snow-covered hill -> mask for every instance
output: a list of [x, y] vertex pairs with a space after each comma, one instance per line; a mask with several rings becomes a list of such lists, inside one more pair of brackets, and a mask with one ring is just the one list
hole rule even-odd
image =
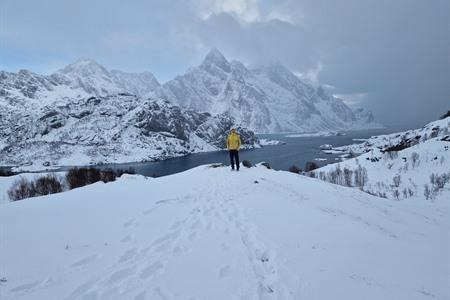
[[[184, 155], [194, 152], [210, 151], [224, 149], [226, 135], [232, 127], [238, 126], [233, 118], [223, 115], [212, 116], [207, 113], [198, 113], [183, 109], [161, 100], [143, 99], [135, 95], [123, 94], [83, 98], [55, 102], [51, 105], [33, 104], [27, 101], [8, 104], [0, 101], [0, 147], [1, 165], [20, 166], [24, 169], [38, 169], [61, 165], [77, 165], [155, 160]], [[258, 140], [252, 132], [240, 127], [239, 131], [245, 147], [259, 147]]]
[[374, 136], [361, 143], [335, 148], [334, 151], [342, 151], [355, 154], [364, 153], [360, 156], [335, 164], [326, 166], [314, 171], [315, 176], [324, 180], [343, 185], [357, 186], [367, 192], [392, 199], [399, 199], [414, 198], [432, 200], [442, 193], [450, 199], [450, 116], [427, 124], [422, 128], [393, 134]]
[[311, 132], [325, 130], [336, 130], [370, 128], [381, 126], [366, 115], [356, 114], [341, 100], [329, 94], [322, 87], [316, 88], [303, 82], [296, 76], [281, 64], [274, 64], [252, 69], [246, 68], [241, 62], [235, 61], [230, 62], [216, 49], [212, 49], [200, 66], [191, 68], [183, 75], [179, 76], [157, 88], [155, 92], [157, 96], [174, 102], [178, 105], [199, 111], [206, 111], [213, 114], [227, 112], [250, 129], [260, 133], [302, 131]]
[[62, 193], [5, 204], [0, 207], [0, 225], [3, 229], [0, 246], [0, 295], [3, 300], [48, 299], [200, 299], [383, 299], [388, 300], [449, 299], [449, 201], [391, 201], [372, 196], [357, 190], [339, 186], [287, 172], [269, 170], [262, 167], [242, 168], [240, 172], [230, 172], [228, 167], [201, 166], [183, 173], [154, 179], [137, 176], [125, 176], [113, 183], [99, 183]]

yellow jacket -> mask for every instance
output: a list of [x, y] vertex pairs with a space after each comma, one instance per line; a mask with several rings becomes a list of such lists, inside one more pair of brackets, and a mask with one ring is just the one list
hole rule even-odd
[[230, 150], [239, 150], [241, 143], [240, 136], [236, 133], [233, 132], [229, 134], [227, 138], [227, 149]]

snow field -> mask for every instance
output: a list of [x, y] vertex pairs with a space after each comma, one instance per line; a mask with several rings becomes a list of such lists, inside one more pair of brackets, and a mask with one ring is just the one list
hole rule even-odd
[[228, 167], [201, 166], [182, 173], [154, 179], [127, 175], [112, 183], [99, 183], [62, 193], [5, 204], [0, 207], [1, 242], [0, 247], [0, 276], [8, 280], [0, 284], [0, 299], [302, 299], [448, 299], [449, 263], [449, 226], [448, 201], [424, 202], [395, 202], [368, 195], [357, 190], [338, 186], [287, 172], [268, 170], [263, 167], [241, 168], [241, 172], [231, 172]]

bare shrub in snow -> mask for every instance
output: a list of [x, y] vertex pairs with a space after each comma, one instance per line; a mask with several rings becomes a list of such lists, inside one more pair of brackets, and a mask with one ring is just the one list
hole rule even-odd
[[100, 181], [107, 182], [115, 181], [116, 178], [126, 173], [129, 174], [133, 174], [136, 172], [132, 169], [125, 170], [119, 169], [118, 170], [108, 169], [101, 170], [94, 168], [71, 168], [66, 175], [66, 180], [69, 186], [69, 189], [80, 187]]
[[44, 176], [37, 179], [34, 183], [34, 189], [35, 195], [33, 196], [38, 196], [45, 195], [62, 192], [63, 191], [63, 187], [60, 180], [57, 176], [50, 174], [45, 176]]
[[428, 200], [432, 199], [432, 194], [431, 189], [430, 189], [428, 184], [425, 184], [424, 187], [424, 195], [426, 200]]
[[288, 171], [294, 173], [299, 174], [301, 172], [301, 168], [300, 170], [297, 166], [293, 165], [290, 167], [289, 167]]
[[386, 152], [389, 159], [393, 160], [394, 159], [398, 158], [398, 152], [396, 151], [390, 151]]
[[358, 166], [358, 167], [354, 172], [354, 178], [355, 186], [359, 187], [361, 190], [367, 182], [368, 180], [368, 176], [367, 171], [364, 167]]
[[409, 195], [408, 190], [409, 189], [405, 188], [402, 190], [403, 198], [407, 199], [405, 198], [408, 198]]
[[48, 174], [49, 175], [42, 176], [38, 178], [33, 181], [30, 181], [23, 177], [15, 181], [7, 193], [11, 201], [15, 201], [20, 200], [27, 198], [45, 195], [62, 192], [64, 190], [63, 185], [60, 178], [54, 175]]
[[313, 171], [309, 172], [308, 171], [307, 176], [308, 176], [312, 178], [316, 178], [316, 173]]
[[100, 180], [104, 182], [105, 183], [115, 181], [117, 174], [111, 169], [105, 169], [107, 170], [102, 170], [100, 173]]
[[33, 182], [31, 182], [25, 178], [21, 177], [17, 180], [16, 180], [7, 192], [9, 198], [13, 201], [21, 200], [26, 198], [33, 197], [34, 195], [34, 187]]
[[73, 168], [68, 171], [66, 175], [66, 179], [70, 189], [72, 189], [84, 186], [95, 182], [100, 181], [100, 173], [98, 169], [90, 168]]
[[319, 174], [318, 178], [321, 180], [326, 181], [327, 177], [324, 171], [320, 171]]
[[329, 183], [337, 184], [337, 174], [336, 170], [337, 169], [333, 170], [327, 173], [326, 181], [331, 182]]
[[398, 188], [400, 186], [401, 182], [401, 178], [400, 174], [397, 174], [397, 175], [393, 177], [393, 185]]
[[4, 169], [0, 169], [0, 177], [7, 177], [15, 175], [17, 173], [12, 172], [12, 171]]
[[393, 192], [393, 197], [397, 200], [399, 200], [400, 193], [396, 188]]
[[419, 157], [420, 157], [418, 153], [416, 152], [414, 152], [411, 154], [411, 158], [412, 164], [413, 169], [418, 166], [419, 161]]
[[432, 173], [430, 177], [430, 181], [433, 187], [433, 190], [438, 191], [444, 188], [445, 185], [448, 180], [446, 174], [439, 175], [434, 173]]
[[387, 196], [385, 192], [378, 192], [378, 196], [383, 198], [387, 199]]
[[316, 163], [312, 161], [308, 161], [307, 163], [306, 161], [305, 168], [305, 172], [307, 172], [317, 169], [319, 167]]
[[340, 185], [344, 185], [344, 177], [342, 169], [341, 170], [340, 165], [337, 165], [336, 170], [336, 183]]
[[351, 187], [352, 185], [352, 181], [353, 171], [347, 168], [344, 168], [343, 172], [344, 176], [344, 184], [347, 186]]

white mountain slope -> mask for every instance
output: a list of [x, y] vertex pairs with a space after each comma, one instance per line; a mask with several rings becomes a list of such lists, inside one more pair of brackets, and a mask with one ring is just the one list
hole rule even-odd
[[[363, 143], [335, 148], [342, 151], [357, 153], [365, 152], [358, 157], [346, 160], [337, 164], [328, 165], [314, 171], [316, 177], [342, 185], [351, 185], [362, 189], [366, 192], [397, 200], [414, 198], [422, 200], [433, 200], [439, 197], [445, 197], [450, 200], [450, 116], [446, 118], [432, 122], [419, 129], [385, 135], [373, 136]], [[365, 173], [367, 174], [362, 183], [358, 184], [359, 179], [355, 177]], [[346, 174], [349, 179], [345, 180]]]
[[127, 73], [115, 70], [109, 71], [105, 68], [94, 61], [89, 59], [81, 59], [48, 76], [40, 75], [34, 73], [26, 70], [22, 70], [16, 73], [0, 71], [0, 100], [3, 99], [11, 103], [27, 101], [38, 104], [49, 105], [56, 101], [61, 101], [65, 99], [80, 98], [90, 96], [104, 96], [122, 93], [130, 93], [142, 97], [148, 97], [151, 91], [155, 89], [159, 84], [155, 77], [149, 72], [137, 73]]
[[[0, 101], [0, 166], [18, 166], [22, 169], [33, 170], [56, 166], [149, 161], [185, 155], [191, 153], [224, 149], [226, 136], [231, 128], [239, 126], [234, 119], [224, 115], [211, 116], [207, 113], [198, 113], [183, 109], [161, 100], [142, 99], [133, 95], [121, 94], [108, 96], [71, 99], [63, 104], [38, 108], [30, 106], [28, 102], [22, 104], [6, 105]], [[259, 147], [258, 140], [252, 132], [240, 127], [239, 129], [244, 148]]]
[[125, 176], [114, 183], [99, 183], [67, 192], [5, 204], [0, 207], [0, 226], [3, 230], [0, 246], [0, 295], [3, 300], [50, 299], [200, 299], [383, 299], [388, 300], [449, 299], [449, 201], [391, 201], [372, 196], [354, 189], [346, 188], [287, 172], [268, 170], [263, 167], [244, 168], [239, 172], [230, 172], [228, 167], [213, 168], [202, 166], [179, 174], [153, 179], [136, 176]]
[[136, 73], [128, 73], [116, 70], [109, 71], [105, 68], [94, 61], [89, 59], [81, 59], [50, 75], [51, 79], [58, 84], [68, 86], [72, 89], [79, 89], [91, 95], [99, 96], [103, 96], [120, 93], [120, 92], [131, 93], [138, 96], [145, 97], [149, 96], [150, 92], [156, 88], [159, 84], [155, 77], [150, 72]]
[[[21, 166], [21, 169], [33, 170], [62, 165], [77, 165], [103, 163], [112, 163], [155, 160], [173, 157], [195, 152], [224, 149], [226, 133], [233, 127], [241, 126], [234, 119], [224, 114], [213, 115], [186, 110], [157, 99], [152, 99], [147, 96], [159, 84], [151, 73], [132, 74], [119, 71], [109, 71], [92, 60], [82, 59], [49, 76], [40, 75], [24, 70], [17, 73], [0, 71], [0, 166]], [[259, 147], [258, 140], [253, 133], [243, 128], [239, 128], [245, 147]]]
[[367, 118], [358, 119], [349, 107], [344, 104], [341, 100], [329, 94], [321, 88], [317, 89], [303, 82], [285, 67], [280, 64], [274, 64], [251, 70], [238, 61], [229, 61], [216, 49], [212, 49], [200, 66], [191, 68], [183, 75], [179, 76], [157, 88], [155, 92], [157, 96], [174, 102], [178, 105], [199, 111], [206, 111], [214, 114], [227, 112], [252, 130], [262, 133], [275, 132], [338, 130], [380, 127], [374, 121]]

